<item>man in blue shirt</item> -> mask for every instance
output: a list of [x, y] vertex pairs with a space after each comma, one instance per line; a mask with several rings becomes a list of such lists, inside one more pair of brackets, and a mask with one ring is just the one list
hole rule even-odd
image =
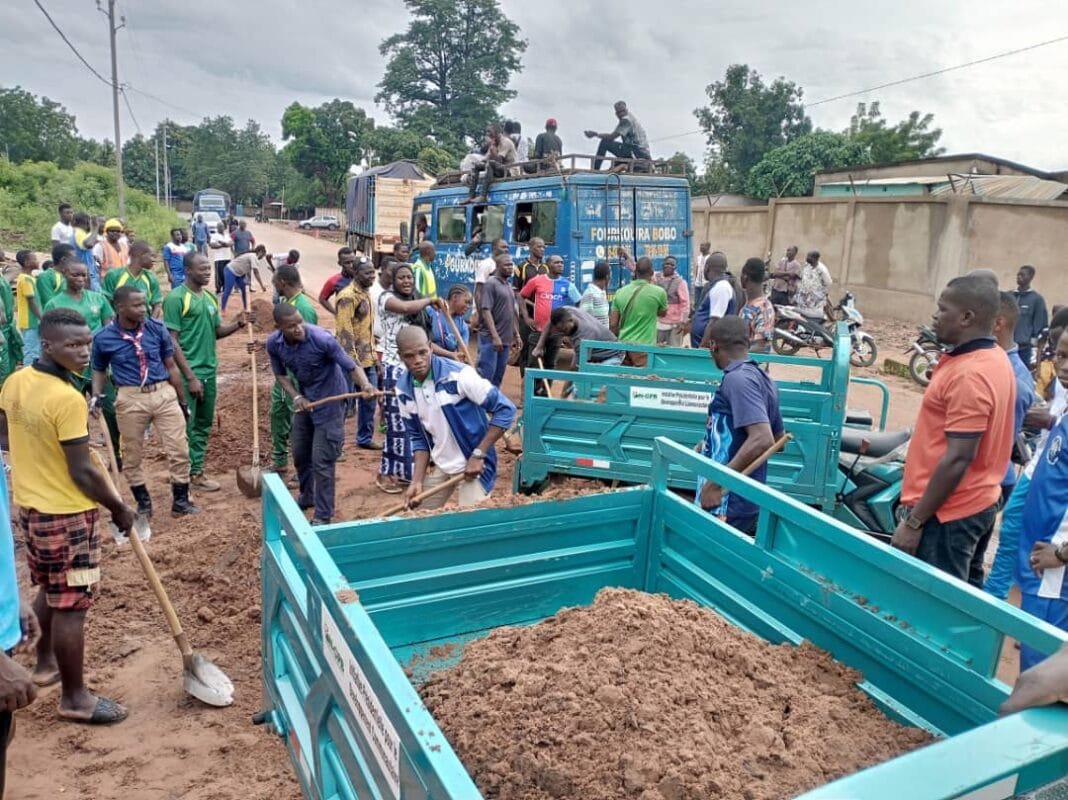
[[[1014, 340], [1014, 334], [1019, 314], [1019, 308], [1013, 293], [1002, 291], [1000, 295], [1000, 307], [994, 326], [994, 334], [1000, 346], [1006, 351], [1014, 373], [1016, 389], [1016, 400], [1014, 408], [1014, 430], [1016, 439], [1020, 437], [1026, 414], [1037, 398], [1033, 376], [1020, 356], [1019, 349]], [[1003, 600], [1007, 598], [1012, 582], [1013, 571], [1017, 556], [1018, 534], [1013, 525], [1005, 525], [1004, 518], [999, 533], [998, 546], [994, 561], [983, 587], [985, 591]], [[1017, 484], [1016, 467], [1011, 458], [1002, 485], [1002, 506], [1006, 508]], [[1022, 489], [1026, 493], [1026, 484]], [[1021, 496], [1016, 502], [1022, 502]]]
[[196, 221], [192, 226], [193, 237], [197, 252], [207, 256], [208, 243], [210, 236], [210, 231], [208, 225], [204, 222], [202, 214], [198, 214]]
[[142, 467], [144, 438], [149, 426], [153, 425], [169, 464], [172, 493], [172, 515], [177, 517], [198, 512], [189, 498], [190, 462], [186, 425], [188, 415], [181, 375], [174, 358], [175, 350], [171, 336], [162, 322], [148, 316], [146, 296], [139, 285], [126, 284], [118, 288], [114, 293], [115, 318], [94, 335], [92, 354], [94, 410], [104, 396], [109, 370], [117, 391], [115, 407], [123, 454], [123, 472], [138, 503], [138, 514], [152, 515], [152, 504]]
[[[738, 472], [743, 471], [782, 435], [784, 428], [780, 410], [777, 387], [763, 370], [750, 358], [748, 323], [740, 317], [732, 316], [714, 320], [708, 327], [711, 356], [724, 375], [710, 403], [705, 436], [699, 446], [701, 454]], [[744, 533], [755, 534], [759, 508], [755, 504], [734, 493], [727, 493], [718, 485], [700, 477], [698, 482], [697, 499], [701, 508], [725, 519], [727, 523]], [[748, 477], [766, 483], [767, 466], [765, 462]]]
[[[276, 381], [294, 401], [294, 416], [291, 433], [291, 444], [300, 487], [298, 505], [303, 509], [314, 509], [313, 525], [328, 524], [335, 513], [335, 469], [344, 441], [345, 401], [338, 400], [311, 407], [317, 401], [349, 392], [349, 374], [359, 391], [371, 396], [377, 394], [363, 370], [344, 350], [332, 334], [320, 327], [305, 323], [297, 308], [287, 303], [279, 303], [274, 308], [273, 315], [277, 330], [267, 338], [266, 349]], [[298, 393], [290, 377], [291, 373], [301, 388]]]
[[185, 280], [184, 258], [189, 251], [182, 239], [183, 233], [182, 228], [175, 228], [170, 231], [171, 241], [164, 245], [162, 252], [167, 273], [172, 289], [181, 286]]

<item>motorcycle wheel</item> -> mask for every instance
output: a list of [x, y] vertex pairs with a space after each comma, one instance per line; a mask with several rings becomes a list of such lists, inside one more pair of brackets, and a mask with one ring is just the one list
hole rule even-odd
[[793, 355], [797, 353], [800, 348], [800, 346], [786, 339], [777, 332], [773, 335], [772, 344], [772, 348], [775, 353], [782, 355]]
[[927, 376], [928, 370], [933, 369], [938, 361], [938, 352], [935, 350], [926, 349], [921, 353], [914, 352], [909, 362], [909, 372], [911, 377], [920, 385], [926, 387], [929, 383], [929, 379]]
[[854, 366], [859, 367], [867, 367], [872, 365], [876, 361], [878, 353], [876, 344], [871, 336], [867, 334], [863, 334], [852, 338], [850, 359], [850, 363]]

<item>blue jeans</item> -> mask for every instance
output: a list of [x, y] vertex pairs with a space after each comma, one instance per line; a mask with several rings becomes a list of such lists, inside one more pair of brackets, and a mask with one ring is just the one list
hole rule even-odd
[[[378, 401], [374, 398], [369, 399], [359, 398], [358, 403], [358, 414], [356, 434], [356, 445], [368, 445], [372, 443], [374, 435], [374, 420]], [[363, 369], [372, 387], [378, 388], [378, 374], [376, 366], [370, 366]]]
[[32, 364], [40, 355], [40, 337], [37, 329], [20, 329], [23, 342], [23, 365], [27, 366]]
[[227, 266], [224, 270], [224, 288], [221, 303], [221, 311], [225, 312], [227, 307], [228, 299], [235, 288], [239, 289], [243, 303], [243, 308], [248, 306], [247, 298], [246, 281], [245, 276], [237, 276]]
[[[1021, 610], [1064, 631], [1068, 631], [1068, 601], [1054, 598], [1043, 598], [1033, 595], [1021, 593]], [[1020, 670], [1024, 671], [1042, 661], [1048, 656], [1022, 643], [1020, 643]]]
[[510, 343], [505, 343], [500, 352], [496, 351], [491, 340], [479, 338], [479, 357], [477, 370], [483, 378], [490, 381], [498, 389], [502, 383], [510, 354]]
[[1004, 508], [999, 533], [999, 542], [994, 561], [983, 588], [989, 594], [1003, 600], [1007, 598], [1013, 582], [1017, 562], [1021, 517], [1029, 486], [1029, 480], [1025, 475], [1021, 475]]
[[941, 524], [936, 517], [930, 518], [924, 525], [916, 557], [949, 574], [978, 588], [983, 586], [983, 555], [995, 522], [997, 505], [995, 504], [984, 510], [965, 518]]
[[344, 437], [344, 411], [342, 403], [334, 403], [313, 413], [308, 412], [294, 414], [291, 435], [291, 445], [300, 488], [298, 504], [302, 508], [315, 508], [315, 520], [328, 521], [332, 519], [335, 509], [335, 464], [341, 454]]

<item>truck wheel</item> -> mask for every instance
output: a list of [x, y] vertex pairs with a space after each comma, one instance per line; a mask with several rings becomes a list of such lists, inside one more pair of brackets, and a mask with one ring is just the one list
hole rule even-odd
[[786, 339], [780, 334], [776, 332], [773, 337], [772, 342], [772, 348], [775, 353], [782, 355], [793, 355], [797, 353], [800, 348], [798, 345]]

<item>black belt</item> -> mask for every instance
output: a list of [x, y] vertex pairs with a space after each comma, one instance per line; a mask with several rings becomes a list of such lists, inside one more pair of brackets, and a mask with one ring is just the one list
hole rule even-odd
[[142, 393], [151, 393], [155, 392], [168, 383], [167, 381], [159, 381], [161, 382], [150, 383], [142, 385], [131, 385], [121, 386], [118, 388], [133, 388], [138, 389]]

